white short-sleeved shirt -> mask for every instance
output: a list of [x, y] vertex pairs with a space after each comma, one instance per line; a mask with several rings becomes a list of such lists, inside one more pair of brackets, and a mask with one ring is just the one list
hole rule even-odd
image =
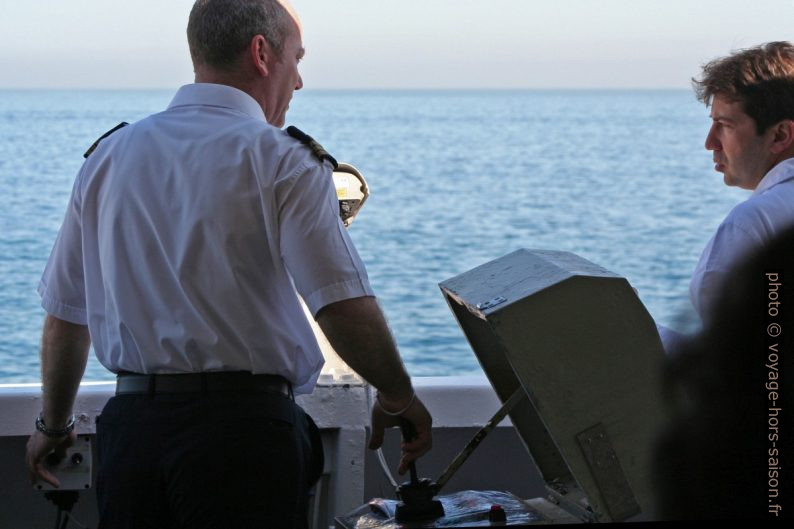
[[307, 147], [267, 122], [259, 104], [246, 93], [225, 85], [194, 84], [181, 87], [166, 110], [130, 125], [105, 138], [85, 162], [76, 179], [66, 215], [38, 289], [47, 313], [73, 323], [88, 325], [98, 360], [112, 372], [167, 373], [240, 370], [281, 375], [292, 382], [297, 393], [312, 391], [324, 360], [296, 295], [297, 288], [313, 314], [334, 301], [373, 295], [364, 266], [341, 222], [329, 163], [319, 161]]
[[692, 277], [690, 285], [690, 297], [695, 308], [702, 320], [707, 319], [707, 315], [712, 313], [723, 281], [730, 271], [751, 254], [760, 250], [788, 227], [794, 226], [794, 158], [782, 161], [770, 170], [761, 180], [751, 196], [745, 201], [739, 204], [728, 214], [704, 249]]

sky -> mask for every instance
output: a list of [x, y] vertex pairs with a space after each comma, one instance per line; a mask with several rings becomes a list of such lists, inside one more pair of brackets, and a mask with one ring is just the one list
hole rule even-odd
[[[794, 0], [517, 0], [292, 0], [302, 20], [307, 54], [300, 68], [306, 89], [491, 89], [687, 88], [703, 62], [765, 41], [794, 39]], [[185, 35], [187, 16], [194, 0], [0, 0], [0, 88], [173, 88], [194, 80]]]

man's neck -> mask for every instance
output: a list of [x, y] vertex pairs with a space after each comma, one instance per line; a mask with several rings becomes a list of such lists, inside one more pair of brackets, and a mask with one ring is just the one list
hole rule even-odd
[[200, 69], [196, 68], [195, 83], [206, 83], [219, 84], [233, 87], [246, 93], [254, 99], [262, 108], [263, 112], [265, 111], [263, 94], [260, 94], [257, 84], [241, 76], [208, 68]]
[[789, 159], [794, 159], [794, 153], [790, 153], [787, 155], [782, 154], [779, 156], [774, 158], [773, 162], [764, 173], [758, 180], [755, 185], [750, 190], [754, 192], [757, 191], [758, 187], [766, 176], [776, 167], [781, 163]]

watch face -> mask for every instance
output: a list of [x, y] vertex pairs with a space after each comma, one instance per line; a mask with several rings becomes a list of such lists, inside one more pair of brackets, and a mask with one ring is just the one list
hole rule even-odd
[[339, 210], [340, 216], [345, 226], [348, 227], [360, 210], [369, 195], [369, 190], [366, 181], [361, 173], [352, 165], [345, 163], [339, 163], [337, 168], [333, 173], [333, 178], [339, 203]]

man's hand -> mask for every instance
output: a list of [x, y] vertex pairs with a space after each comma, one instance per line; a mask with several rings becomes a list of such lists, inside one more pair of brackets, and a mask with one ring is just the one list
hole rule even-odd
[[432, 443], [431, 429], [432, 425], [432, 419], [427, 409], [418, 397], [413, 398], [405, 412], [398, 416], [389, 415], [384, 411], [384, 407], [391, 412], [399, 411], [408, 405], [409, 401], [403, 401], [401, 408], [398, 401], [389, 401], [381, 395], [381, 403], [375, 402], [372, 409], [372, 417], [371, 422], [372, 430], [369, 448], [374, 450], [380, 447], [383, 442], [385, 427], [401, 426], [401, 421], [405, 420], [412, 424], [415, 431], [415, 438], [409, 442], [403, 441], [401, 445], [402, 455], [398, 471], [400, 475], [404, 474], [408, 469], [411, 462], [417, 459], [430, 450]]
[[[402, 418], [412, 424], [416, 432], [415, 440], [402, 444], [402, 457], [398, 473], [405, 474], [409, 464], [429, 450], [432, 443], [431, 434], [432, 418], [423, 404], [414, 394], [410, 378], [403, 365], [382, 311], [373, 297], [359, 297], [336, 302], [323, 307], [316, 316], [317, 321], [334, 349], [347, 364], [379, 391], [379, 401], [382, 408], [376, 402], [372, 411], [372, 435], [369, 446], [373, 450], [382, 445], [385, 427], [399, 426]], [[400, 412], [399, 416], [388, 415]]]
[[[90, 345], [90, 336], [87, 326], [67, 322], [48, 314], [45, 319], [42, 338], [41, 358], [42, 368], [42, 415], [47, 426], [58, 428], [65, 427], [69, 418], [72, 414], [73, 405], [86, 364]], [[50, 438], [37, 430], [28, 440], [25, 459], [32, 483], [42, 480], [58, 488], [60, 484], [56, 477], [44, 467], [43, 461], [53, 450], [60, 458], [65, 457], [65, 450], [75, 442], [77, 436], [74, 431], [61, 437]]]
[[76, 439], [76, 432], [72, 431], [69, 435], [57, 438], [46, 437], [43, 433], [37, 431], [32, 434], [27, 443], [26, 458], [26, 463], [28, 467], [31, 484], [34, 484], [38, 481], [43, 481], [57, 488], [60, 486], [58, 479], [44, 467], [44, 459], [54, 451], [59, 460], [66, 457], [66, 449], [73, 445]]

